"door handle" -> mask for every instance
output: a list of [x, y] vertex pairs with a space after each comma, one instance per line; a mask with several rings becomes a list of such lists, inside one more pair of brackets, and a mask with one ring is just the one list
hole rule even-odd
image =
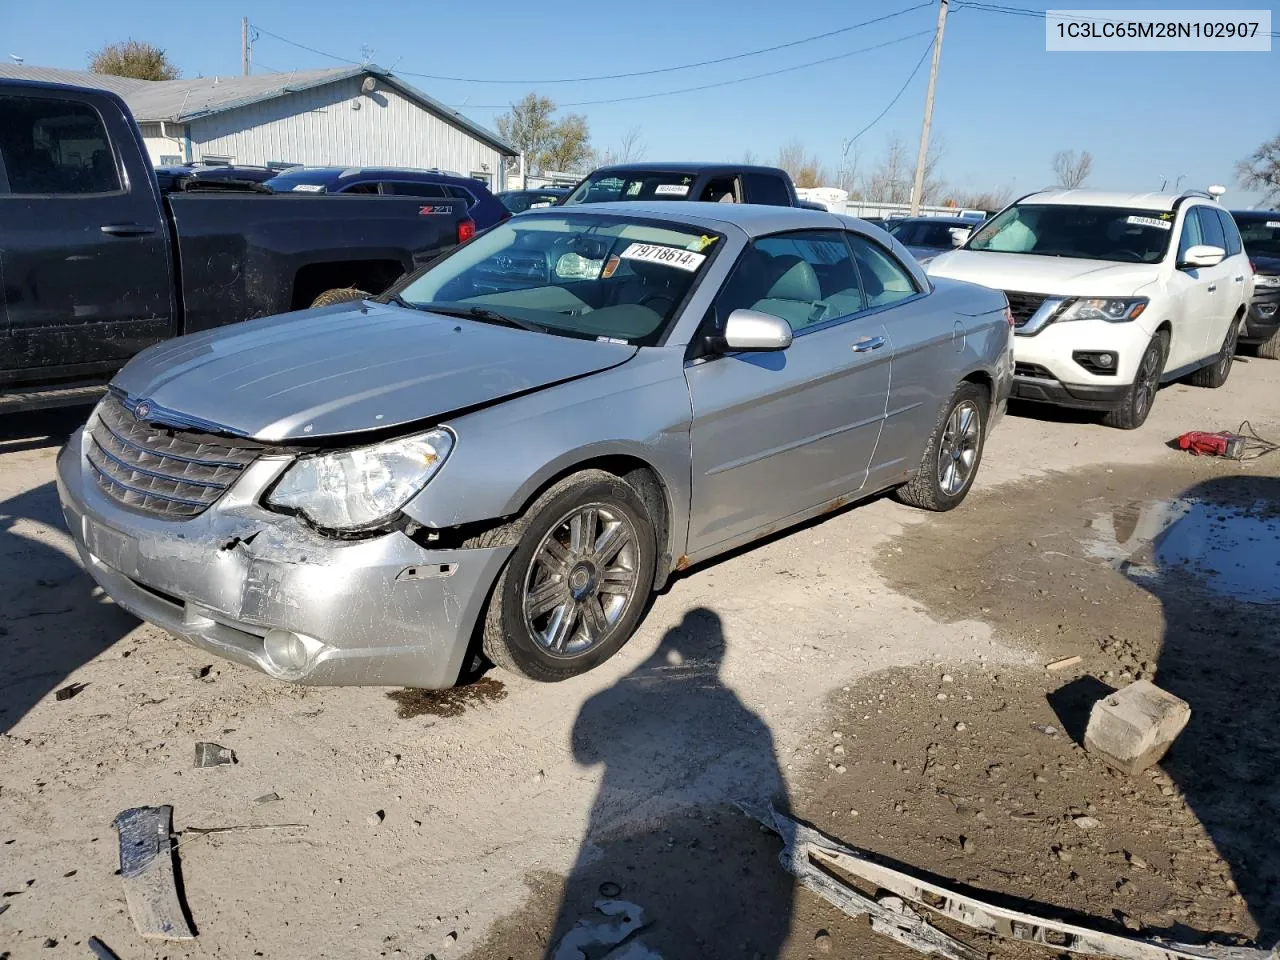
[[1209, 293], [1214, 293], [1217, 289], [1217, 285], [1213, 284], [1207, 288]]
[[1234, 282], [1241, 283], [1245, 280], [1243, 276], [1238, 276], [1234, 278]]
[[855, 342], [852, 346], [853, 352], [863, 353], [878, 349], [884, 346], [886, 342], [886, 337], [868, 337]]
[[151, 235], [157, 232], [155, 227], [136, 223], [103, 224], [100, 229], [104, 234], [121, 237], [129, 237]]

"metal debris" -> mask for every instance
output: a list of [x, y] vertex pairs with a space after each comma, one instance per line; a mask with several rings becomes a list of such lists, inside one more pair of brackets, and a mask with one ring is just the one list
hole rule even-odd
[[[594, 904], [596, 911], [609, 919], [601, 920], [582, 918], [561, 940], [552, 956], [552, 960], [584, 960], [598, 952], [590, 948], [614, 947], [624, 942], [636, 932], [649, 924], [642, 907], [636, 904], [620, 900], [599, 900]], [[607, 955], [616, 959], [626, 955], [629, 960], [646, 960], [657, 956], [646, 951], [639, 954], [623, 954], [612, 952]]]
[[[1280, 945], [1270, 951], [1243, 947], [1171, 943], [1160, 939], [1120, 936], [989, 904], [976, 898], [876, 862], [771, 808], [763, 813], [741, 803], [739, 807], [782, 836], [784, 847], [780, 862], [804, 884], [852, 916], [870, 914], [873, 928], [923, 953], [962, 958], [986, 956], [934, 929], [911, 905], [926, 909], [984, 934], [1033, 943], [1076, 954], [1131, 960], [1280, 960]], [[875, 901], [832, 875], [832, 870], [853, 875], [887, 893]]]
[[120, 854], [120, 872], [130, 913], [136, 928], [143, 937], [176, 940], [194, 939], [195, 935], [188, 921], [186, 911], [177, 893], [176, 864], [172, 842], [172, 806], [130, 808], [120, 813], [113, 822], [119, 832]]
[[79, 694], [88, 685], [84, 683], [73, 683], [58, 689], [55, 693], [55, 700], [60, 701], [68, 700]]
[[91, 936], [86, 943], [88, 947], [99, 960], [120, 960], [119, 956], [106, 945], [101, 940], [95, 936]]
[[195, 747], [195, 759], [194, 766], [198, 768], [232, 764], [236, 762], [234, 751], [215, 743], [207, 742], [196, 742]]

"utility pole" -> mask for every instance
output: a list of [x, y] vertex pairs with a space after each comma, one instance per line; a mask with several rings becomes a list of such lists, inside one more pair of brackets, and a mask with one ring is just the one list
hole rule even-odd
[[246, 76], [250, 75], [251, 69], [251, 62], [249, 38], [249, 19], [243, 16], [242, 21], [242, 74]]
[[939, 62], [948, 10], [949, 0], [941, 0], [933, 47], [930, 73], [918, 155], [912, 192], [910, 213], [913, 217], [918, 215], [924, 183], [929, 138]]

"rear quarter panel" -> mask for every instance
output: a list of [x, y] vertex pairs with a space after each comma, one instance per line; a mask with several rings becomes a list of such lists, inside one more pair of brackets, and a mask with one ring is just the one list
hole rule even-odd
[[254, 193], [185, 193], [168, 195], [176, 237], [186, 333], [292, 310], [295, 277], [304, 266], [370, 260], [397, 262], [406, 273], [456, 243], [457, 224], [467, 216], [464, 201], [372, 196], [272, 196]]

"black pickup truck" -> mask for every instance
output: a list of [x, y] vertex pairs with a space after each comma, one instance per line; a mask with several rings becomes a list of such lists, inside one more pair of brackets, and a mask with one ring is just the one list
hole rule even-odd
[[737, 164], [707, 163], [630, 163], [600, 167], [581, 180], [557, 205], [636, 200], [731, 202], [797, 207], [802, 205], [790, 176], [780, 168]]
[[0, 412], [71, 404], [91, 399], [132, 355], [151, 344], [181, 334], [343, 298], [341, 291], [380, 293], [402, 275], [474, 234], [464, 201], [372, 196], [274, 194], [248, 181], [241, 189], [201, 188], [198, 181], [157, 180], [136, 124], [121, 98], [101, 90], [16, 80], [0, 80]]

